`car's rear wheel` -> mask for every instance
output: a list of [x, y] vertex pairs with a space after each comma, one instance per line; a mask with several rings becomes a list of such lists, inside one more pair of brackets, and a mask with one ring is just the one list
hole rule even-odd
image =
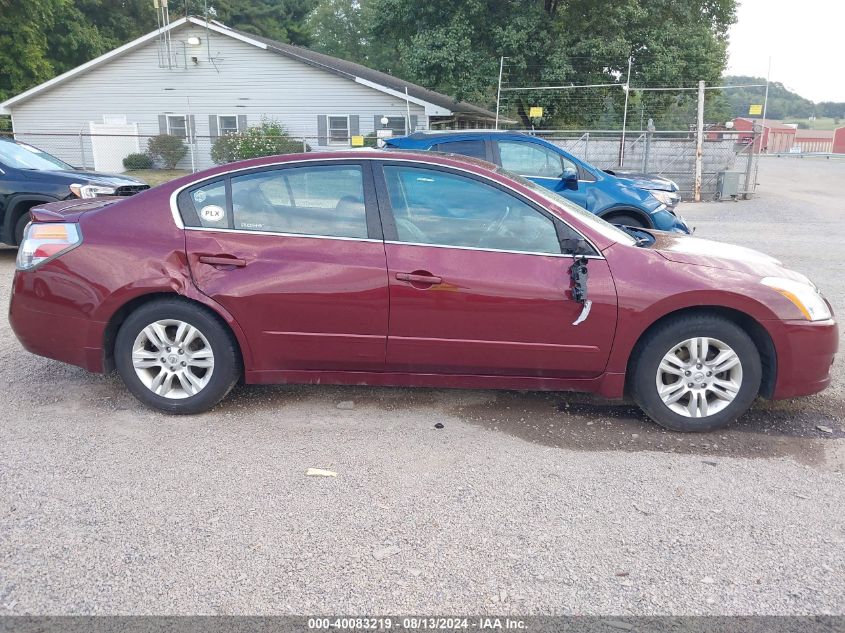
[[14, 234], [15, 245], [20, 245], [23, 241], [24, 232], [27, 225], [30, 221], [31, 217], [28, 211], [22, 214], [15, 223]]
[[624, 214], [617, 214], [605, 219], [610, 223], [625, 226], [637, 228], [648, 228], [648, 225], [642, 220], [632, 215]]
[[690, 432], [715, 430], [727, 425], [747, 410], [758, 394], [762, 373], [760, 355], [753, 341], [744, 330], [731, 321], [715, 315], [690, 315], [665, 322], [647, 334], [640, 344], [632, 366], [631, 391], [636, 402], [657, 423], [671, 430]]
[[180, 299], [162, 299], [145, 304], [131, 314], [121, 326], [115, 344], [115, 364], [127, 388], [140, 400], [150, 406], [169, 413], [182, 414], [198, 413], [210, 409], [227, 395], [240, 376], [241, 362], [237, 346], [230, 332], [218, 319], [203, 308]]

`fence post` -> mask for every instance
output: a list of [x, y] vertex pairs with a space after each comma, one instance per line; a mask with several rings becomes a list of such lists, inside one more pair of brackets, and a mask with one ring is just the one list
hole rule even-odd
[[585, 132], [585, 142], [584, 157], [584, 161], [587, 162], [588, 160], [588, 152], [589, 148], [590, 136], [589, 132]]
[[650, 153], [650, 147], [653, 134], [655, 130], [653, 119], [650, 118], [648, 121], [645, 139], [643, 161], [642, 172], [648, 173]]
[[623, 87], [625, 93], [623, 117], [622, 127], [622, 131], [619, 154], [619, 165], [620, 167], [624, 166], [625, 143], [627, 116], [627, 111], [630, 86], [631, 69], [632, 63], [632, 56], [629, 55], [628, 60], [628, 66], [626, 83]]
[[79, 137], [80, 156], [81, 164], [80, 166], [83, 170], [87, 168], [84, 149], [84, 143], [82, 133], [82, 129], [81, 127], [78, 135]]
[[703, 146], [704, 122], [704, 107], [705, 83], [702, 79], [698, 84], [698, 107], [697, 116], [696, 139], [695, 171], [694, 188], [694, 201], [700, 202], [701, 198], [702, 174]]

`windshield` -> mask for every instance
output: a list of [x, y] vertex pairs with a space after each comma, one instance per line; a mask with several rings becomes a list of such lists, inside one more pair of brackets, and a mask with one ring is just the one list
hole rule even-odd
[[575, 204], [556, 193], [539, 185], [528, 179], [503, 169], [499, 167], [498, 172], [503, 174], [532, 190], [553, 204], [570, 212], [592, 228], [606, 237], [614, 241], [631, 246], [635, 245], [639, 242], [626, 232], [609, 223], [583, 208]]
[[0, 162], [12, 168], [32, 170], [71, 170], [73, 167], [33, 146], [15, 141], [0, 141]]

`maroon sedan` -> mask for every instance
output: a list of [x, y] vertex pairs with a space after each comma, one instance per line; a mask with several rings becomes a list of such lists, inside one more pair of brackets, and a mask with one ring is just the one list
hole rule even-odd
[[757, 396], [787, 398], [815, 393], [827, 387], [839, 336], [830, 306], [809, 279], [754, 251], [674, 234], [614, 227], [539, 186], [481, 161], [428, 153], [361, 151], [263, 158], [220, 167], [183, 178], [128, 198], [60, 202], [34, 208], [19, 255], [10, 309], [11, 326], [27, 350], [101, 373], [117, 369], [130, 391], [147, 405], [172, 413], [194, 413], [214, 407], [241, 378], [247, 383], [313, 383], [588, 391], [613, 399], [629, 394], [657, 423], [674, 430], [701, 431], [720, 428], [744, 412]]

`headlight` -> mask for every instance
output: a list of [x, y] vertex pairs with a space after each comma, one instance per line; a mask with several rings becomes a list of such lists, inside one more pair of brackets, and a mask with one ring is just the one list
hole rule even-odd
[[801, 312], [808, 321], [819, 321], [831, 318], [831, 313], [827, 304], [817, 288], [812, 284], [788, 279], [773, 277], [762, 278], [761, 283], [775, 290], [791, 301]]
[[79, 198], [94, 198], [103, 195], [113, 195], [115, 192], [115, 188], [106, 186], [89, 184], [71, 184], [69, 187], [72, 193]]
[[678, 202], [677, 194], [671, 192], [659, 190], [649, 190], [649, 193], [659, 201], [665, 205], [671, 207]]

